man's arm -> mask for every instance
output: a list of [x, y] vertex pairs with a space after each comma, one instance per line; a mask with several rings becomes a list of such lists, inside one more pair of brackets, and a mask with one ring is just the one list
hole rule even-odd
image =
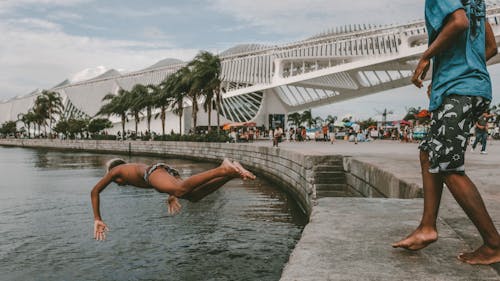
[[485, 43], [486, 53], [485, 51], [486, 57], [486, 61], [487, 61], [498, 53], [498, 51], [495, 37], [491, 26], [487, 20], [486, 19], [485, 30]]
[[458, 9], [452, 13], [446, 18], [444, 26], [435, 39], [423, 54], [416, 68], [411, 82], [419, 88], [423, 87], [422, 82], [426, 75], [430, 65], [430, 59], [439, 53], [447, 49], [461, 33], [465, 31], [469, 27], [469, 22], [464, 9]]

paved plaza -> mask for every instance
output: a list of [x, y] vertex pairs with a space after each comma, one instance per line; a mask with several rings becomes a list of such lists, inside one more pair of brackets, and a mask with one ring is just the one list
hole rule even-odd
[[[462, 263], [455, 258], [459, 252], [474, 249], [481, 245], [481, 239], [475, 228], [446, 189], [442, 201], [438, 226], [440, 234], [439, 240], [425, 249], [415, 252], [391, 248], [391, 243], [403, 238], [417, 226], [422, 212], [423, 199], [337, 198], [321, 198], [313, 210], [310, 220], [283, 273], [282, 280], [481, 280], [500, 280], [500, 265], [486, 266], [473, 266]], [[338, 141], [333, 144], [322, 142], [283, 142], [278, 149], [289, 150], [311, 155], [345, 155], [369, 163], [387, 171], [408, 182], [422, 186], [418, 158], [418, 144], [384, 140], [377, 141], [356, 144], [344, 141]], [[500, 228], [500, 141], [489, 141], [486, 155], [466, 151], [466, 172], [479, 188], [497, 228]], [[249, 145], [272, 146], [271, 142], [260, 141]]]

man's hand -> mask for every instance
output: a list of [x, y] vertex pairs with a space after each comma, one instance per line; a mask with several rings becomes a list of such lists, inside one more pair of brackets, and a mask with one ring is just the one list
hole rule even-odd
[[168, 210], [168, 212], [169, 214], [174, 215], [178, 213], [180, 211], [182, 207], [177, 197], [170, 195], [169, 196], [167, 200]]
[[110, 230], [109, 229], [105, 223], [103, 221], [99, 220], [94, 220], [94, 239], [100, 241], [101, 241], [105, 240], [106, 236], [106, 232]]
[[427, 95], [430, 100], [430, 97], [432, 89], [432, 84], [431, 82], [428, 86], [427, 91]]
[[411, 80], [412, 82], [416, 87], [421, 88], [423, 85], [422, 81], [424, 80], [430, 66], [430, 60], [425, 58], [421, 58], [414, 72], [414, 74]]

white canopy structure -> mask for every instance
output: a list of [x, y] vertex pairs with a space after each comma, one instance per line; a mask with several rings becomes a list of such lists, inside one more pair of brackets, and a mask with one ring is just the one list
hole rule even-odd
[[[405, 24], [385, 26], [359, 25], [351, 25], [331, 30], [304, 40], [283, 45], [268, 46], [256, 44], [238, 45], [221, 53], [223, 100], [221, 114], [226, 122], [255, 122], [259, 125], [267, 125], [270, 115], [287, 113], [355, 98], [410, 84], [410, 77], [418, 59], [427, 46], [427, 36], [424, 21], [416, 21]], [[63, 96], [67, 109], [85, 116], [94, 116], [102, 105], [101, 99], [108, 93], [117, 93], [120, 88], [129, 90], [136, 84], [158, 84], [186, 64], [178, 59], [165, 59], [147, 68], [134, 72], [122, 74], [113, 70], [89, 80], [73, 83], [62, 83], [50, 90], [58, 92]], [[25, 112], [30, 108], [37, 93], [33, 93], [24, 97], [16, 98], [0, 103], [0, 123], [9, 120], [16, 120], [19, 113]], [[500, 31], [500, 8], [493, 6], [487, 9], [487, 18], [499, 43]], [[189, 117], [184, 117], [185, 130], [189, 129]], [[200, 125], [206, 125], [206, 117], [200, 116]], [[491, 60], [491, 64], [499, 62], [498, 56]]]

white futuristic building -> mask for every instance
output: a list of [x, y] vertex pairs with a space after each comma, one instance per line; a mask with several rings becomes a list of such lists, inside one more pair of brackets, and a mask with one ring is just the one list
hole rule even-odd
[[[304, 40], [283, 45], [269, 46], [254, 44], [236, 46], [219, 54], [222, 64], [222, 82], [223, 98], [221, 114], [221, 123], [253, 121], [268, 128], [284, 122], [288, 113], [377, 93], [385, 90], [409, 85], [412, 72], [420, 56], [427, 46], [427, 36], [424, 21], [415, 21], [406, 24], [389, 26], [351, 25], [335, 29]], [[136, 84], [157, 84], [186, 64], [176, 59], [165, 59], [150, 67], [130, 73], [122, 73], [112, 70], [92, 79], [75, 83], [64, 82], [50, 89], [61, 94], [66, 106], [66, 114], [72, 113], [84, 116], [94, 116], [100, 108], [102, 98], [109, 93], [117, 93], [120, 88], [129, 90]], [[25, 96], [13, 98], [0, 103], [0, 123], [10, 120], [17, 120], [18, 113], [26, 113], [39, 93], [36, 91]], [[500, 8], [494, 6], [488, 8], [487, 16], [499, 43], [500, 31]], [[182, 128], [185, 133], [191, 126], [190, 103], [186, 100]], [[167, 132], [179, 130], [178, 119], [172, 112], [167, 115]], [[201, 110], [198, 118], [200, 126], [207, 125], [207, 114]], [[153, 131], [160, 132], [160, 120], [154, 120], [152, 126]], [[145, 130], [145, 122], [141, 123], [139, 130]], [[490, 63], [497, 63], [499, 60], [497, 55]], [[128, 123], [128, 128], [132, 130], [132, 123]], [[216, 120], [216, 111], [211, 120]]]

